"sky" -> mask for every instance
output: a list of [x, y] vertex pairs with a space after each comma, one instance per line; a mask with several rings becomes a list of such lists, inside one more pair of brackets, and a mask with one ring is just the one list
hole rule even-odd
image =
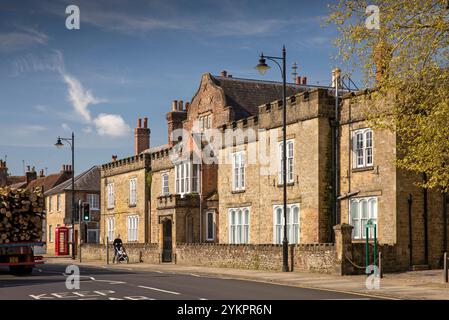
[[[92, 166], [110, 162], [112, 154], [122, 158], [133, 155], [133, 131], [138, 118], [148, 117], [151, 130], [151, 146], [165, 144], [167, 139], [165, 114], [170, 110], [172, 100], [190, 101], [197, 89], [202, 73], [209, 72], [217, 75], [224, 69], [235, 77], [280, 81], [280, 74], [274, 67], [262, 78], [254, 68], [261, 50], [267, 55], [280, 55], [284, 43], [287, 50], [287, 65], [297, 62], [299, 75], [308, 77], [308, 84], [329, 85], [337, 51], [332, 42], [337, 35], [332, 26], [325, 26], [324, 21], [329, 12], [328, 1], [250, 1], [215, 1], [89, 0], [85, 1], [41, 0], [0, 0], [0, 159], [6, 156], [10, 174], [21, 175], [25, 164], [50, 173], [59, 171], [62, 164], [70, 164], [71, 156], [69, 145], [59, 150], [53, 146], [57, 137], [68, 137], [75, 131], [75, 170], [78, 174]], [[66, 6], [76, 4], [80, 11], [80, 30], [66, 28]]]

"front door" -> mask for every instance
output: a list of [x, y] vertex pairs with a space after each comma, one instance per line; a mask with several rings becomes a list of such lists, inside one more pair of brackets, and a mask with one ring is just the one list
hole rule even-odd
[[172, 221], [167, 219], [163, 223], [163, 248], [162, 261], [165, 262], [171, 262], [172, 260]]

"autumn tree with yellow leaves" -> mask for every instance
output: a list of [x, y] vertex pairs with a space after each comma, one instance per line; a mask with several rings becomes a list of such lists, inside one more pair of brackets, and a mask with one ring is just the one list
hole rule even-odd
[[421, 185], [427, 188], [440, 188], [445, 191], [449, 191], [449, 6], [448, 0], [384, 0], [368, 2], [356, 0], [340, 0], [338, 4], [332, 6], [328, 22], [336, 26], [339, 34], [336, 43], [339, 50], [338, 57], [349, 72], [360, 71], [364, 76], [364, 81], [372, 102], [368, 116], [369, 121], [375, 126], [389, 129], [395, 132], [398, 138], [398, 156], [396, 163], [399, 168], [426, 175], [427, 179]]

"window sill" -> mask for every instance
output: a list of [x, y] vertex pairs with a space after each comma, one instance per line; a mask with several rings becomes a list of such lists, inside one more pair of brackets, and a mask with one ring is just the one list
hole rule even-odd
[[[287, 185], [287, 187], [292, 186], [294, 186], [295, 183], [293, 182], [288, 182]], [[277, 187], [280, 188], [284, 186], [284, 184], [277, 184]]]
[[246, 190], [244, 189], [240, 190], [233, 190], [232, 189], [231, 194], [238, 194], [245, 193]]
[[366, 167], [354, 168], [353, 167], [352, 172], [359, 172], [370, 171], [374, 170], [374, 166], [370, 166]]
[[135, 207], [138, 205], [136, 204], [129, 204], [128, 207]]
[[108, 207], [107, 210], [112, 210], [116, 207]]
[[[366, 243], [366, 239], [358, 239], [358, 238], [356, 239], [352, 238], [352, 243], [358, 243], [356, 244], [364, 243], [362, 244]], [[373, 242], [374, 240], [374, 238], [370, 238], [369, 237], [368, 242]], [[377, 237], [376, 240], [378, 241]]]

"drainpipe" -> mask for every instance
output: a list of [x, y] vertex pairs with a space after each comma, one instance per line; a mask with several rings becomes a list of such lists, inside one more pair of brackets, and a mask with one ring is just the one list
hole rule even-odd
[[[424, 230], [424, 264], [427, 265], [429, 264], [428, 255], [428, 195], [427, 188], [423, 188], [423, 210]], [[424, 183], [427, 183], [427, 177], [426, 173], [423, 173], [423, 177]]]
[[447, 252], [448, 246], [447, 247], [448, 237], [447, 227], [448, 219], [448, 205], [447, 207], [448, 196], [447, 192], [444, 192], [443, 195], [443, 252]]
[[412, 203], [413, 201], [412, 194], [409, 194], [408, 201], [408, 209], [409, 229], [409, 264], [410, 270], [412, 269], [413, 261], [413, 248], [412, 229]]

